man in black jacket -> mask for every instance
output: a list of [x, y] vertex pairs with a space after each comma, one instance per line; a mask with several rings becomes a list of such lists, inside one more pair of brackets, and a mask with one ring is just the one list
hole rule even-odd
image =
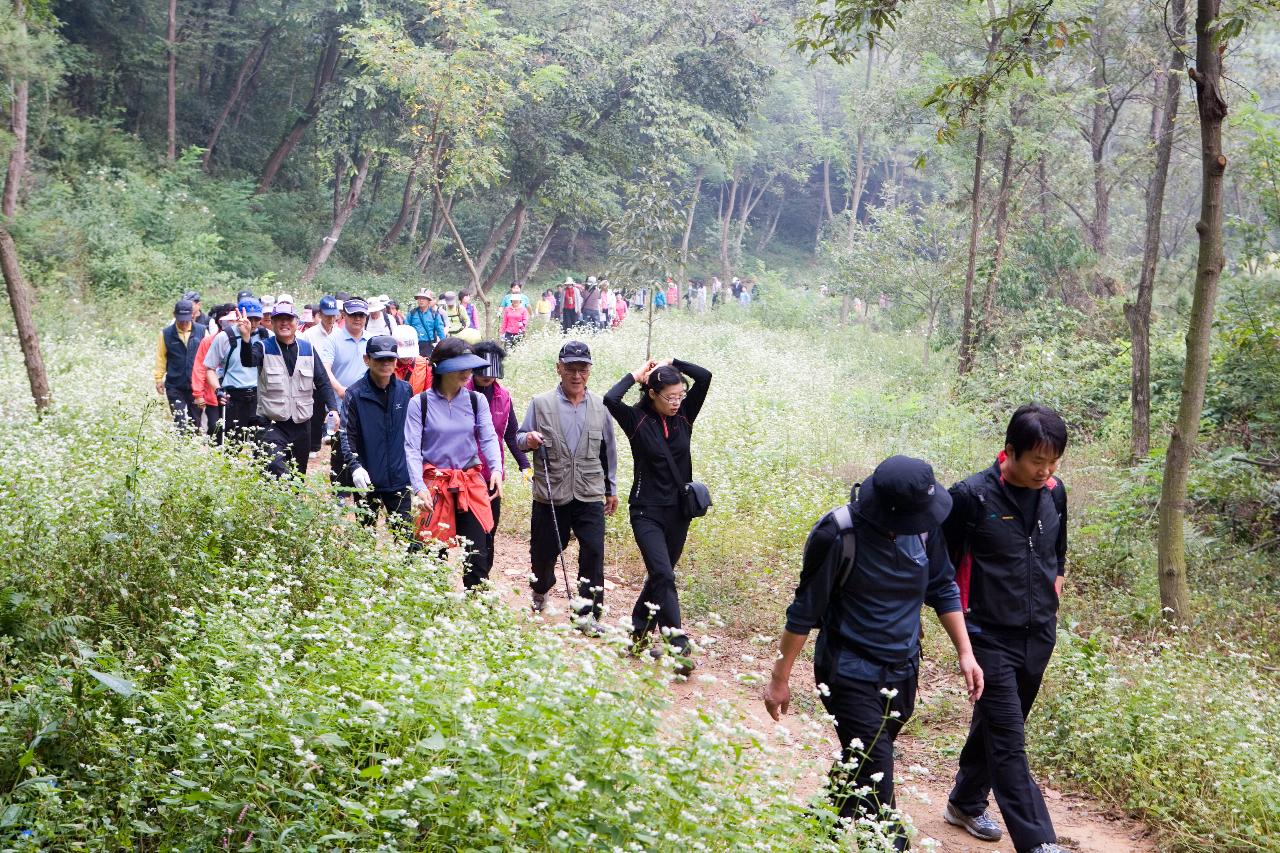
[[[983, 694], [983, 674], [968, 644], [957, 587], [939, 528], [953, 501], [935, 481], [932, 467], [918, 459], [894, 455], [880, 464], [871, 477], [855, 489], [849, 505], [830, 512], [815, 525], [805, 546], [801, 576], [780, 643], [780, 654], [763, 697], [768, 711], [775, 720], [789, 708], [789, 674], [812, 629], [821, 628], [814, 655], [814, 670], [823, 704], [833, 717], [844, 754], [832, 772], [832, 793], [843, 817], [895, 821], [881, 810], [894, 808], [893, 744], [914, 710], [920, 647], [922, 603], [932, 606], [954, 644], [971, 702]], [[906, 849], [906, 831], [895, 831], [896, 849]]]
[[946, 821], [983, 840], [997, 841], [1003, 833], [987, 812], [989, 793], [993, 791], [1016, 853], [1060, 853], [1057, 837], [1041, 791], [1031, 774], [1025, 751], [1025, 722], [1037, 694], [1055, 644], [1057, 610], [1063, 582], [1066, 548], [1066, 488], [1053, 476], [1067, 443], [1066, 424], [1054, 410], [1034, 404], [1018, 408], [1007, 427], [1005, 448], [993, 465], [952, 486], [953, 508], [943, 527], [955, 563], [967, 629], [974, 653], [987, 676], [985, 694], [975, 706], [970, 732], [959, 760], [959, 770], [944, 813]]
[[408, 536], [412, 495], [404, 447], [404, 427], [412, 394], [409, 384], [396, 377], [397, 343], [392, 336], [375, 336], [368, 341], [364, 357], [367, 368], [366, 375], [348, 387], [342, 402], [341, 421], [345, 428], [340, 435], [340, 451], [355, 488], [362, 491], [356, 502], [369, 512], [362, 515], [362, 522], [368, 525], [375, 524], [380, 506], [386, 509], [389, 525], [402, 535]]

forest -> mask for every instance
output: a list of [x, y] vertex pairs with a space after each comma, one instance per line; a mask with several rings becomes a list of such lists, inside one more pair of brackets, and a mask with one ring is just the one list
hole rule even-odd
[[[0, 153], [7, 165], [0, 217], [0, 520], [0, 850], [590, 849], [847, 850], [808, 796], [830, 744], [782, 745], [749, 717], [773, 651], [755, 641], [780, 630], [810, 526], [890, 453], [928, 458], [948, 485], [991, 463], [1012, 409], [1033, 400], [1061, 411], [1072, 435], [1060, 474], [1071, 490], [1070, 545], [1057, 651], [1028, 729], [1031, 765], [1042, 780], [1142, 828], [1141, 851], [1280, 851], [1280, 14], [1275, 0], [658, 0], [643, 4], [554, 0], [16, 0], [0, 5]], [[502, 597], [462, 598], [449, 562], [409, 557], [353, 522], [315, 476], [305, 486], [263, 481], [251, 455], [175, 434], [149, 380], [157, 336], [182, 293], [199, 290], [207, 307], [253, 293], [391, 295], [407, 306], [418, 289], [472, 293], [490, 335], [512, 282], [537, 295], [570, 277], [601, 276], [630, 296], [670, 277], [683, 296], [694, 283], [743, 281], [756, 289], [752, 303], [634, 312], [620, 329], [594, 337], [599, 391], [652, 352], [697, 360], [718, 377], [693, 443], [695, 464], [717, 503], [693, 528], [679, 578], [686, 610], [737, 693], [670, 723], [697, 695], [598, 643], [539, 627]], [[908, 728], [912, 755], [946, 776], [967, 726], [957, 685], [940, 675], [925, 714]], [[558, 329], [532, 331], [507, 360], [516, 411], [552, 383]], [[609, 576], [626, 589], [645, 573], [623, 513], [608, 522]], [[527, 554], [529, 487], [512, 482], [500, 534]], [[940, 631], [931, 625], [926, 655], [947, 659]]]

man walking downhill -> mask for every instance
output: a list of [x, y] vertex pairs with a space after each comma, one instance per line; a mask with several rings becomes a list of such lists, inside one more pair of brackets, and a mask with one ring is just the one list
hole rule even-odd
[[[334, 353], [331, 368], [334, 392], [340, 400], [344, 398], [348, 387], [363, 377], [366, 371], [364, 358], [368, 337], [366, 327], [369, 311], [368, 303], [364, 299], [352, 298], [342, 303], [342, 315], [343, 325], [330, 336]], [[340, 447], [341, 436], [335, 436], [331, 450], [331, 483], [337, 487], [352, 488], [354, 484], [344, 462]]]
[[[300, 337], [310, 343], [328, 374], [330, 384], [336, 387], [332, 370], [335, 352], [331, 336], [337, 328], [337, 322], [340, 309], [336, 298], [331, 295], [326, 295], [321, 298], [315, 315], [316, 323], [303, 331]], [[311, 422], [310, 435], [310, 454], [317, 454], [322, 450], [325, 418], [324, 406], [315, 406]]]
[[189, 299], [181, 299], [176, 302], [173, 314], [174, 320], [161, 331], [158, 342], [154, 375], [156, 391], [167, 400], [176, 427], [180, 430], [198, 427], [201, 411], [193, 396], [191, 376], [197, 350], [206, 333], [206, 326], [193, 322], [194, 306]]
[[446, 327], [444, 318], [435, 306], [435, 297], [431, 290], [423, 289], [415, 295], [416, 307], [407, 314], [406, 321], [417, 333], [419, 356], [429, 358], [436, 344], [446, 336]]
[[577, 599], [575, 610], [579, 627], [587, 633], [594, 633], [603, 608], [605, 516], [616, 512], [616, 445], [612, 424], [600, 396], [587, 390], [592, 361], [589, 347], [580, 341], [569, 341], [561, 347], [556, 367], [560, 382], [554, 390], [537, 396], [529, 404], [517, 435], [517, 445], [523, 450], [535, 452], [530, 554], [534, 579], [531, 583], [533, 611], [543, 611], [548, 591], [556, 584], [556, 567], [560, 553], [567, 545], [571, 533], [579, 542]]
[[583, 295], [581, 290], [571, 276], [566, 278], [563, 288], [563, 293], [559, 300], [560, 316], [563, 333], [567, 334], [573, 327], [579, 323], [579, 313], [582, 307]]
[[993, 792], [1016, 853], [1063, 853], [1040, 789], [1031, 774], [1025, 750], [1025, 721], [1036, 697], [1056, 641], [1056, 618], [1064, 575], [1066, 548], [1066, 490], [1054, 474], [1067, 443], [1067, 426], [1054, 410], [1034, 404], [1019, 408], [1008, 423], [1005, 448], [991, 467], [952, 486], [953, 508], [943, 528], [955, 563], [967, 630], [976, 658], [986, 674], [986, 690], [974, 709], [969, 736], [959, 758], [959, 769], [943, 815], [946, 821], [985, 841], [1001, 839], [1001, 828], [987, 812], [989, 792]]
[[966, 636], [958, 591], [939, 526], [952, 506], [949, 494], [936, 484], [931, 466], [918, 459], [896, 455], [882, 462], [865, 482], [855, 487], [849, 504], [826, 514], [813, 528], [804, 548], [802, 573], [780, 642], [781, 652], [763, 695], [767, 710], [776, 721], [787, 710], [791, 699], [789, 673], [811, 630], [821, 627], [814, 655], [814, 671], [823, 704], [835, 720], [843, 755], [832, 771], [832, 795], [842, 817], [889, 821], [888, 832], [899, 850], [907, 849], [907, 832], [882, 810], [894, 808], [894, 740], [913, 713], [918, 679], [922, 603], [933, 607], [954, 645], [971, 702], [983, 694], [983, 675]]
[[299, 475], [305, 475], [310, 451], [310, 421], [317, 395], [329, 411], [336, 411], [339, 405], [325, 370], [310, 343], [296, 338], [298, 316], [291, 302], [277, 302], [273, 307], [271, 320], [274, 336], [263, 341], [251, 341], [252, 320], [242, 313], [239, 320], [241, 364], [258, 370], [257, 414], [265, 426], [261, 439], [272, 454], [266, 470], [278, 478], [290, 471], [290, 461]]
[[375, 336], [368, 341], [364, 358], [367, 366], [366, 374], [347, 389], [342, 405], [342, 431], [340, 445], [346, 467], [351, 471], [354, 486], [358, 491], [356, 501], [367, 513], [361, 516], [362, 523], [373, 526], [380, 508], [385, 508], [389, 527], [409, 543], [412, 496], [409, 475], [403, 447], [405, 422], [412, 393], [408, 384], [395, 376], [398, 346], [392, 336]]
[[232, 322], [215, 336], [203, 363], [208, 386], [213, 388], [224, 407], [224, 441], [256, 442], [259, 423], [257, 416], [257, 369], [244, 366], [238, 350], [242, 342], [238, 318], [248, 318], [253, 329], [251, 337], [256, 341], [265, 341], [270, 335], [258, 326], [262, 313], [261, 304], [254, 297], [244, 297], [239, 302]]

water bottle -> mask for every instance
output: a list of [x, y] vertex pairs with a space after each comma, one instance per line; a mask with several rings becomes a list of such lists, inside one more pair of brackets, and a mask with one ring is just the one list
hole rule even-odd
[[325, 421], [323, 441], [326, 443], [331, 443], [338, 430], [338, 415], [336, 411], [329, 411], [325, 417]]

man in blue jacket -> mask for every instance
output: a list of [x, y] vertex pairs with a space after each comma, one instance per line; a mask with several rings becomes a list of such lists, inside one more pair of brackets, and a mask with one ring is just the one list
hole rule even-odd
[[971, 702], [983, 694], [983, 673], [974, 657], [965, 628], [958, 589], [940, 528], [953, 503], [949, 494], [936, 483], [932, 468], [925, 461], [895, 455], [882, 462], [868, 479], [855, 488], [850, 504], [827, 513], [814, 527], [804, 549], [801, 577], [786, 622], [771, 680], [764, 692], [765, 707], [775, 720], [789, 708], [791, 670], [812, 629], [821, 627], [814, 656], [814, 670], [824, 706], [835, 719], [843, 756], [832, 772], [832, 794], [842, 818], [888, 822], [898, 850], [907, 849], [906, 831], [894, 825], [894, 740], [914, 711], [920, 650], [921, 604], [932, 606], [955, 647]]
[[406, 323], [415, 329], [418, 335], [419, 356], [429, 357], [436, 344], [446, 336], [445, 317], [435, 308], [435, 296], [430, 290], [422, 289], [415, 295], [416, 305], [406, 316]]
[[383, 335], [371, 338], [367, 343], [364, 358], [367, 368], [366, 374], [348, 387], [343, 402], [341, 419], [346, 429], [340, 434], [340, 452], [357, 491], [357, 504], [369, 512], [360, 514], [364, 523], [371, 525], [376, 522], [380, 506], [386, 509], [389, 524], [404, 535], [408, 534], [412, 496], [404, 448], [404, 426], [412, 393], [408, 383], [396, 377], [397, 343], [393, 337]]

